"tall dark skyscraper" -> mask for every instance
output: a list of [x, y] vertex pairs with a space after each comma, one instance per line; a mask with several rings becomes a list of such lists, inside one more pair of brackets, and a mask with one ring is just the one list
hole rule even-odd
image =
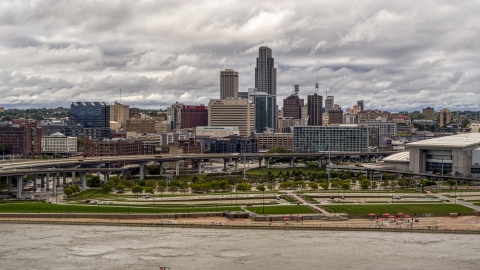
[[308, 110], [308, 116], [309, 114], [308, 125], [311, 126], [322, 126], [322, 111], [323, 97], [315, 93], [315, 94], [307, 96], [308, 104], [307, 102]]
[[92, 128], [100, 130], [100, 137], [106, 137], [110, 136], [110, 107], [108, 103], [104, 102], [73, 102], [71, 105], [70, 117], [70, 121], [74, 124], [78, 124], [82, 125], [86, 128]]
[[364, 111], [364, 101], [362, 100], [358, 101], [357, 100], [357, 105], [360, 107], [361, 111]]
[[272, 51], [269, 47], [261, 46], [259, 49], [259, 56], [257, 59], [257, 65], [255, 69], [255, 85], [256, 91], [264, 92], [272, 95], [276, 96], [276, 68], [274, 68], [274, 58], [272, 58]]

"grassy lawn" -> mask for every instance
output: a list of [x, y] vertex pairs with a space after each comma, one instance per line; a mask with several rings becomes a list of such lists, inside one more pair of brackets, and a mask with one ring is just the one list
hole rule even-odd
[[324, 207], [327, 211], [332, 212], [341, 213], [345, 213], [353, 215], [368, 215], [369, 213], [373, 213], [378, 215], [382, 215], [384, 213], [396, 214], [400, 212], [407, 214], [411, 214], [418, 213], [416, 214], [431, 213], [435, 214], [460, 213], [471, 213], [475, 210], [461, 205], [449, 204], [430, 204], [426, 205], [422, 204], [401, 204], [397, 205], [393, 204], [385, 204], [383, 205], [329, 205]]
[[[265, 209], [265, 214], [315, 214], [316, 212], [305, 206], [293, 205], [291, 206], [267, 206], [263, 209]], [[254, 206], [252, 207], [246, 207], [246, 209], [250, 211], [255, 212], [258, 214], [262, 214], [263, 207], [261, 206]]]
[[480, 203], [476, 202], [478, 203], [472, 203], [476, 206], [480, 206]]
[[305, 198], [308, 202], [313, 203], [317, 203], [319, 202], [308, 195], [304, 194], [302, 194], [303, 198]]
[[58, 204], [53, 204], [41, 202], [13, 202], [11, 203], [0, 203], [0, 212], [7, 213], [65, 213], [69, 212], [74, 213], [153, 213], [174, 213], [197, 212], [221, 212], [230, 210], [235, 211], [241, 211], [241, 208], [236, 206], [223, 206], [201, 207], [186, 206], [182, 207], [167, 207], [159, 205], [141, 205], [137, 206], [133, 204], [129, 206], [103, 205], [104, 204], [96, 205], [80, 205]]

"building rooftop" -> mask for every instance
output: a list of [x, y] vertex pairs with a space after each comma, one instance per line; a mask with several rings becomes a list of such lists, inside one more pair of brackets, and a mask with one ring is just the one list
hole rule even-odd
[[408, 146], [409, 148], [416, 147], [414, 148], [423, 147], [447, 147], [460, 148], [464, 148], [477, 145], [480, 145], [480, 133], [467, 133], [463, 134], [441, 137], [417, 142], [409, 143]]
[[383, 161], [386, 162], [408, 162], [409, 160], [410, 155], [409, 151], [403, 151], [405, 152], [401, 152], [393, 154], [384, 158]]

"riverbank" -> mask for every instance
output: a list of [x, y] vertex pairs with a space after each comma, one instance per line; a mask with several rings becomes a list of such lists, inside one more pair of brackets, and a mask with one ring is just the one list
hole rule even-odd
[[223, 217], [213, 217], [187, 218], [177, 219], [173, 217], [168, 219], [136, 218], [118, 218], [114, 216], [107, 218], [84, 218], [56, 217], [58, 218], [24, 217], [19, 216], [13, 217], [5, 217], [0, 217], [0, 223], [28, 224], [77, 225], [100, 226], [124, 226], [147, 227], [167, 227], [190, 228], [221, 229], [287, 230], [334, 231], [356, 231], [379, 232], [394, 232], [427, 233], [470, 234], [480, 234], [480, 218], [475, 216], [451, 218], [440, 217], [434, 218], [419, 218], [418, 222], [410, 223], [397, 223], [381, 222], [374, 220], [318, 221], [319, 220], [275, 222], [256, 222], [249, 219], [242, 219], [230, 220]]

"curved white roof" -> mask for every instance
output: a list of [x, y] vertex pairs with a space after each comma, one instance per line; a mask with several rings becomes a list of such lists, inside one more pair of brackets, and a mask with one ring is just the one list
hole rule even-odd
[[407, 151], [403, 151], [405, 152], [401, 152], [393, 154], [384, 158], [383, 161], [386, 162], [409, 162], [410, 153]]
[[480, 133], [468, 133], [462, 134], [457, 135], [447, 136], [431, 139], [415, 142], [409, 143], [408, 146], [409, 148], [418, 147], [447, 147], [460, 148], [464, 148], [476, 145], [480, 145]]

